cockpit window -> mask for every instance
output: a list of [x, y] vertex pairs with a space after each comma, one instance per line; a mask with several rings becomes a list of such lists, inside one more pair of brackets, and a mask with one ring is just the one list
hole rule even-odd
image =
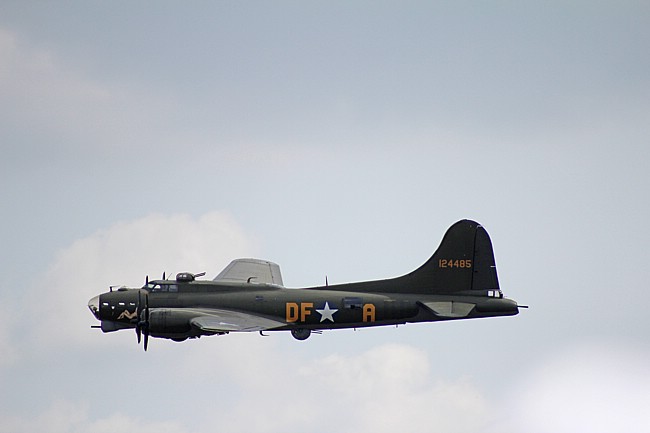
[[160, 284], [148, 283], [147, 288], [153, 292], [178, 292], [178, 286], [175, 284]]

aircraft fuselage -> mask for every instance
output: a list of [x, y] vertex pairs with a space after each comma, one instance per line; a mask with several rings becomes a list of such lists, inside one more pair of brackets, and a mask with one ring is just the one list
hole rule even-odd
[[195, 278], [204, 274], [179, 273], [174, 280], [162, 279], [146, 283], [142, 289], [122, 288], [96, 296], [87, 304], [105, 332], [134, 328], [139, 339], [145, 335], [145, 351], [149, 336], [179, 340], [207, 335], [219, 335], [231, 332], [272, 331], [290, 331], [296, 339], [304, 340], [315, 330], [350, 328], [514, 315], [518, 314], [519, 307], [515, 301], [504, 298], [499, 286], [491, 241], [486, 231], [475, 221], [463, 220], [453, 225], [446, 233], [439, 247], [430, 259], [414, 271], [397, 278], [296, 289], [284, 288], [279, 266], [271, 262], [255, 259], [236, 259], [211, 281], [200, 281]]
[[[370, 293], [336, 289], [340, 286], [328, 286], [300, 289], [288, 289], [271, 285], [250, 283], [232, 284], [197, 281], [179, 284], [173, 281], [166, 280], [151, 282], [162, 287], [175, 286], [175, 292], [141, 289], [118, 290], [102, 294], [99, 298], [99, 320], [121, 324], [115, 328], [134, 327], [145, 296], [148, 296], [148, 305], [154, 315], [150, 332], [155, 337], [180, 339], [202, 335], [191, 327], [189, 321], [197, 312], [206, 309], [222, 309], [250, 313], [283, 322], [287, 325], [272, 330], [310, 329], [315, 330], [363, 327], [459, 319], [514, 315], [518, 313], [518, 307], [514, 301], [496, 296], [492, 297], [464, 295], [432, 295], [393, 293]], [[450, 305], [450, 314], [454, 303], [474, 304], [473, 309], [462, 315], [439, 315], [425, 305], [430, 304]]]

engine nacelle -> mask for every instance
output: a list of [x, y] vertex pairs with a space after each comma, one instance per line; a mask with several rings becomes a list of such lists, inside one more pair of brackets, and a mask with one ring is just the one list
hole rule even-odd
[[181, 336], [190, 336], [192, 328], [189, 322], [194, 315], [191, 313], [170, 309], [160, 308], [150, 309], [149, 318], [149, 331], [152, 336], [167, 338], [177, 338]]

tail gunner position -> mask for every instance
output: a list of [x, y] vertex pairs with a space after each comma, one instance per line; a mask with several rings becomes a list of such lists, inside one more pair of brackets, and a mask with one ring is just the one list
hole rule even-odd
[[149, 337], [168, 338], [177, 341], [209, 335], [222, 335], [234, 332], [290, 331], [297, 340], [306, 340], [312, 333], [327, 329], [353, 328], [411, 323], [516, 315], [520, 307], [515, 301], [504, 298], [499, 286], [491, 241], [485, 229], [474, 221], [462, 220], [450, 227], [437, 250], [429, 260], [416, 270], [400, 277], [381, 280], [295, 289], [284, 288], [278, 264], [256, 259], [239, 259], [232, 262], [212, 281], [196, 280], [204, 274], [178, 273], [175, 280], [166, 279], [149, 281], [140, 289], [119, 288], [94, 297], [87, 303], [91, 311], [100, 322], [103, 333], [134, 328], [139, 343], [143, 337], [146, 351]]

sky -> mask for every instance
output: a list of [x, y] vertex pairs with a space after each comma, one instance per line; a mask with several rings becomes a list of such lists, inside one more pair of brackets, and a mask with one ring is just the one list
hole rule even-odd
[[[498, 2], [281, 1], [277, 2], [23, 2], [10, 0], [0, 3], [0, 241], [0, 433], [62, 432], [281, 432], [289, 430], [371, 432], [650, 432], [650, 349], [648, 303], [650, 220], [650, 5], [644, 1]], [[287, 333], [235, 334], [176, 343], [153, 338], [145, 354], [132, 332], [101, 333], [86, 306], [89, 299], [114, 285], [141, 286], [146, 276], [205, 271], [210, 279], [236, 257], [257, 257], [280, 263], [286, 287], [383, 279], [408, 273], [429, 259], [448, 227], [466, 217], [482, 223], [491, 236], [504, 295], [531, 307], [514, 317], [325, 332], [300, 343]]]

